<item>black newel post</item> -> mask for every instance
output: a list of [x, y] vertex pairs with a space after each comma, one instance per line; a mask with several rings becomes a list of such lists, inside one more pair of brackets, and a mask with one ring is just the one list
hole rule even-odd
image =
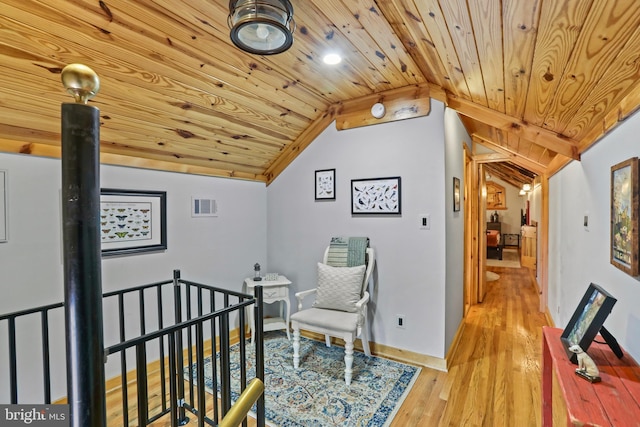
[[67, 90], [75, 95], [76, 103], [66, 103], [62, 105], [61, 141], [62, 149], [62, 184], [65, 320], [67, 367], [67, 393], [71, 416], [71, 427], [96, 427], [106, 425], [104, 355], [102, 305], [100, 231], [99, 215], [100, 209], [99, 156], [99, 109], [84, 104], [99, 88], [99, 80], [93, 71], [79, 64], [71, 64], [62, 71], [62, 79]]

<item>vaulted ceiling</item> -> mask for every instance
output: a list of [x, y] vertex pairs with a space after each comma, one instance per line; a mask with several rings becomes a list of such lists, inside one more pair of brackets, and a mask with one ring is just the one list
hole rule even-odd
[[[60, 156], [60, 102], [72, 102], [60, 83], [60, 70], [69, 63], [83, 63], [98, 72], [102, 90], [90, 103], [101, 109], [101, 161], [108, 163], [271, 182], [326, 127], [334, 124], [341, 129], [427, 115], [431, 99], [437, 99], [458, 112], [474, 143], [493, 149], [490, 160], [535, 175], [552, 175], [571, 160], [579, 160], [581, 153], [636, 110], [640, 102], [640, 2], [631, 0], [292, 0], [297, 27], [293, 47], [282, 55], [258, 56], [239, 51], [229, 40], [228, 0], [1, 0], [0, 9], [0, 151], [49, 156]], [[383, 102], [388, 110], [384, 118], [375, 120], [368, 111], [374, 102]], [[335, 67], [324, 64], [321, 58], [329, 51], [341, 53], [343, 61]]]

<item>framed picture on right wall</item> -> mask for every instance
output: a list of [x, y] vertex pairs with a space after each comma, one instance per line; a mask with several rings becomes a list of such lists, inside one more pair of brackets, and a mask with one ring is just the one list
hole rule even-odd
[[610, 263], [631, 276], [638, 276], [639, 272], [638, 243], [638, 215], [639, 199], [638, 192], [639, 188], [638, 179], [638, 158], [634, 157], [611, 167], [611, 198]]
[[460, 192], [460, 179], [456, 177], [453, 177], [453, 211], [456, 212], [460, 211], [460, 201], [461, 197]]

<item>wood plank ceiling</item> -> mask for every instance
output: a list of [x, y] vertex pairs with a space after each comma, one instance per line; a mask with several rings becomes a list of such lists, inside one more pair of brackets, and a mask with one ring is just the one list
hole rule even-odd
[[[493, 161], [507, 161], [532, 175], [553, 174], [636, 110], [640, 102], [640, 1], [629, 0], [292, 0], [297, 26], [293, 48], [277, 56], [255, 56], [239, 51], [229, 40], [227, 0], [1, 0], [0, 9], [0, 151], [59, 157], [60, 102], [72, 102], [60, 84], [60, 70], [69, 63], [82, 63], [96, 70], [101, 80], [101, 91], [90, 103], [100, 108], [102, 162], [271, 182], [314, 138], [335, 120], [340, 129], [427, 114], [429, 96], [458, 111], [474, 143], [495, 150]], [[370, 117], [369, 108], [377, 100], [387, 104], [388, 113], [381, 121]], [[324, 65], [322, 56], [331, 51], [340, 53], [344, 60], [337, 66]]]

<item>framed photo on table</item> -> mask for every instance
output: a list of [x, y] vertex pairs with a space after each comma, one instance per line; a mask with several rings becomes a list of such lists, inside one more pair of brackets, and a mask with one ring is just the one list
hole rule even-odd
[[401, 215], [401, 177], [387, 177], [385, 178], [357, 179], [351, 180], [351, 195], [352, 201], [351, 206], [351, 211], [352, 215], [383, 214]]
[[638, 208], [639, 198], [638, 193], [639, 189], [638, 180], [638, 158], [634, 157], [611, 167], [611, 198], [610, 263], [631, 276], [638, 276], [639, 272], [638, 245]]
[[166, 191], [148, 191], [109, 189], [102, 189], [100, 199], [100, 232], [102, 256], [126, 255], [146, 252], [167, 250], [166, 223]]
[[315, 200], [335, 200], [335, 169], [328, 169], [324, 170], [319, 170], [315, 171]]
[[605, 320], [608, 316], [617, 300], [600, 286], [593, 283], [591, 283], [575, 310], [571, 318], [561, 336], [561, 340], [563, 344], [568, 357], [572, 362], [577, 364], [577, 355], [568, 348], [574, 345], [579, 345], [582, 350], [586, 352], [599, 332], [605, 340], [616, 354], [621, 358], [621, 351], [615, 340], [607, 330], [603, 326]]

